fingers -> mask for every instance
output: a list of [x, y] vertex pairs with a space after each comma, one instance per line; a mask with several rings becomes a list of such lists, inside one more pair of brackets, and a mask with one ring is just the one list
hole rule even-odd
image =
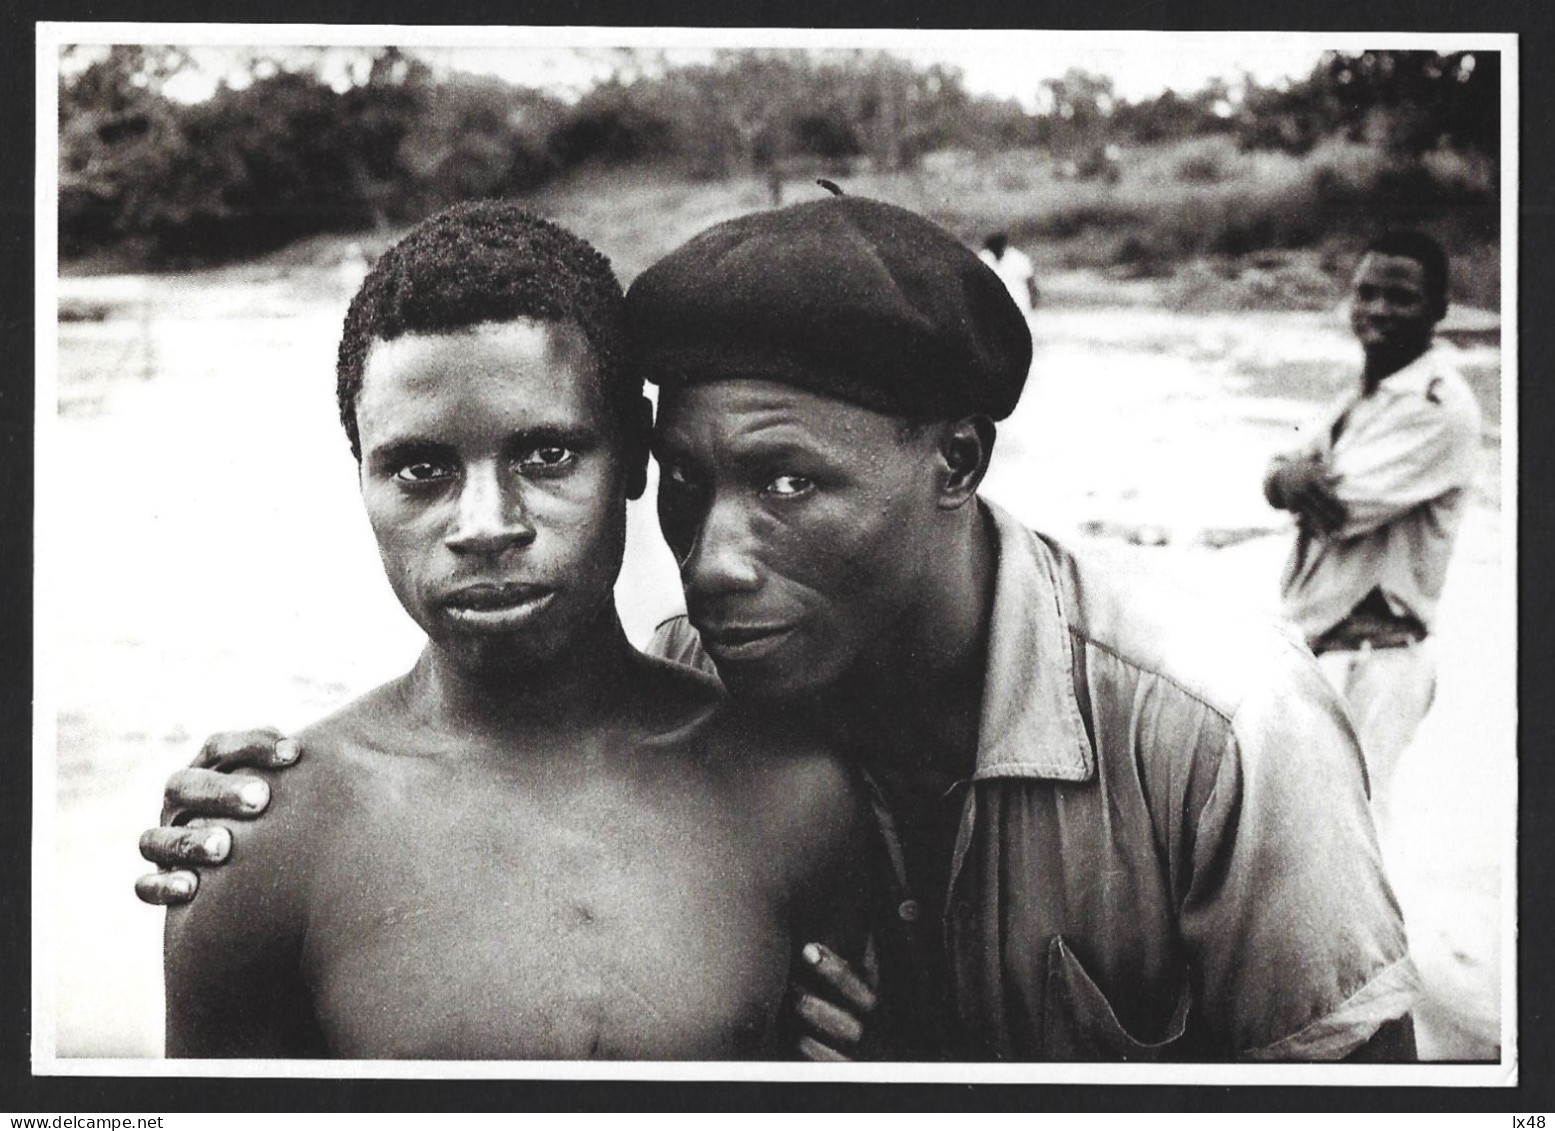
[[1320, 456], [1313, 455], [1299, 459], [1276, 457], [1266, 477], [1264, 487], [1266, 499], [1274, 506], [1300, 515], [1308, 504], [1307, 500], [1314, 486], [1331, 485], [1339, 479], [1331, 474]]
[[185, 820], [191, 816], [251, 818], [262, 812], [270, 801], [270, 787], [267, 782], [251, 775], [233, 774], [208, 769], [186, 768], [173, 773], [165, 786], [162, 822], [166, 824], [173, 820]]
[[1307, 483], [1294, 501], [1294, 510], [1318, 532], [1328, 533], [1342, 525], [1348, 515], [1345, 506], [1318, 482]]
[[[813, 973], [818, 988], [827, 992], [829, 996], [866, 1016], [876, 1008], [877, 998], [873, 990], [848, 962], [820, 943], [807, 943], [801, 953], [803, 960]], [[872, 943], [865, 955], [866, 973], [872, 965]]]
[[822, 944], [810, 943], [802, 947], [801, 956], [810, 987], [796, 985], [793, 1010], [801, 1031], [798, 1048], [803, 1057], [813, 1060], [846, 1060], [864, 1038], [866, 1022], [878, 1003], [874, 989], [875, 969], [872, 942], [863, 955], [864, 974], [862, 978], [847, 961]]
[[813, 1061], [836, 1062], [846, 1062], [851, 1059], [838, 1051], [827, 1046], [808, 1036], [801, 1036], [797, 1044], [800, 1055], [805, 1059]]
[[1292, 501], [1295, 483], [1298, 477], [1293, 472], [1291, 464], [1277, 459], [1266, 476], [1264, 486], [1265, 497], [1271, 506], [1284, 510], [1292, 509]]
[[1331, 529], [1336, 529], [1344, 524], [1348, 516], [1348, 509], [1335, 493], [1341, 477], [1328, 474], [1314, 485], [1315, 492], [1321, 499], [1325, 517], [1331, 524]]
[[222, 732], [207, 738], [193, 762], [194, 767], [225, 770], [243, 766], [263, 768], [282, 768], [295, 762], [301, 753], [296, 741], [286, 737], [276, 728], [259, 729]]
[[1323, 526], [1322, 517], [1322, 503], [1304, 485], [1300, 491], [1292, 494], [1291, 499], [1292, 509], [1300, 519], [1316, 529], [1321, 530]]
[[1343, 506], [1329, 495], [1319, 491], [1315, 495], [1312, 505], [1314, 516], [1325, 533], [1330, 533], [1343, 525], [1346, 513]]
[[232, 844], [231, 831], [219, 825], [186, 825], [177, 827], [159, 827], [145, 830], [140, 836], [139, 849], [144, 859], [163, 868], [184, 868], [221, 863], [229, 856]]
[[198, 886], [198, 875], [189, 871], [160, 871], [155, 873], [144, 875], [136, 880], [135, 889], [137, 897], [145, 903], [162, 906], [178, 905], [192, 901]]
[[274, 728], [224, 732], [206, 739], [190, 768], [178, 770], [165, 785], [160, 828], [148, 830], [139, 838], [142, 857], [162, 867], [158, 872], [140, 877], [136, 882], [136, 894], [142, 901], [161, 906], [188, 902], [197, 892], [198, 877], [191, 867], [220, 864], [231, 854], [231, 830], [205, 824], [210, 817], [251, 818], [263, 812], [270, 801], [270, 784], [255, 776], [227, 773], [237, 767], [283, 768], [295, 762], [301, 754], [297, 743]]
[[863, 1022], [852, 1013], [805, 991], [800, 991], [795, 1003], [795, 1014], [809, 1034], [832, 1048], [851, 1048], [857, 1045], [863, 1037], [864, 1029]]

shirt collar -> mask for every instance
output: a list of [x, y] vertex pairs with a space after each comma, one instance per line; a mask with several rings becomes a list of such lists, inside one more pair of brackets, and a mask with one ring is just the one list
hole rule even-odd
[[1431, 383], [1440, 373], [1439, 364], [1444, 358], [1444, 348], [1442, 344], [1433, 342], [1420, 356], [1410, 363], [1381, 380], [1377, 391], [1393, 395], [1424, 395], [1429, 389]]
[[1421, 396], [1427, 394], [1433, 381], [1440, 375], [1440, 363], [1444, 360], [1445, 352], [1453, 348], [1434, 341], [1424, 353], [1408, 364], [1382, 380], [1369, 400], [1364, 393], [1364, 388], [1358, 381], [1336, 397], [1324, 411], [1321, 438], [1325, 450], [1332, 442], [1332, 430], [1335, 423], [1364, 404], [1379, 405], [1401, 396]]
[[1083, 782], [1095, 776], [1095, 753], [1083, 725], [1074, 686], [1073, 644], [1062, 603], [1055, 559], [1045, 544], [1003, 509], [985, 499], [981, 503], [992, 520], [999, 548], [974, 780], [999, 777], [1039, 778]]

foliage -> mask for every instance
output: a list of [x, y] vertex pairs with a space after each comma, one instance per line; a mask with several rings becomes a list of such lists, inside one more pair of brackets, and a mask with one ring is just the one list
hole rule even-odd
[[318, 231], [351, 229], [371, 224], [391, 208], [403, 172], [400, 144], [420, 110], [424, 70], [390, 49], [376, 57], [365, 82], [342, 95], [310, 73], [275, 70], [239, 89], [223, 85], [206, 101], [183, 106], [159, 91], [180, 65], [174, 54], [153, 48], [114, 47], [105, 60], [93, 64], [61, 92], [61, 242], [67, 253], [123, 238], [143, 244], [154, 258], [172, 262], [228, 258], [275, 246]]
[[113, 48], [108, 57], [90, 65], [71, 83], [62, 85], [60, 93], [59, 203], [62, 252], [75, 253], [122, 235], [185, 220], [176, 203], [162, 199], [168, 171], [187, 147], [176, 108], [156, 93], [155, 85], [177, 69], [180, 60], [175, 55], [135, 46]]
[[[260, 56], [207, 100], [188, 105], [164, 93], [188, 60], [175, 48], [120, 46], [60, 82], [60, 237], [67, 256], [115, 245], [163, 263], [242, 256], [317, 232], [385, 229], [457, 200], [530, 193], [579, 170], [649, 169], [701, 181], [755, 176], [778, 198], [783, 181], [798, 176], [916, 176], [939, 157], [998, 169], [989, 186], [1043, 238], [1069, 240], [1121, 223], [1114, 249], [1121, 260], [1144, 265], [1201, 251], [1293, 246], [1318, 239], [1332, 225], [1387, 211], [1428, 220], [1452, 209], [1484, 214], [1498, 190], [1499, 58], [1493, 53], [1369, 52], [1325, 55], [1307, 78], [1276, 88], [1212, 81], [1196, 92], [1169, 91], [1134, 103], [1118, 97], [1109, 79], [1076, 70], [1042, 83], [1036, 113], [1012, 101], [972, 96], [952, 68], [926, 68], [880, 51], [723, 51], [698, 64], [671, 66], [649, 53], [605, 53], [615, 73], [573, 103], [498, 80], [458, 74], [438, 77], [411, 54], [392, 48], [360, 51], [344, 84], [305, 55], [284, 67]], [[1022, 213], [1021, 200], [1043, 194], [1042, 210]]]
[[1492, 156], [1499, 152], [1500, 56], [1494, 52], [1368, 51], [1355, 55], [1327, 52], [1306, 80], [1283, 89], [1250, 88], [1235, 124], [1244, 147], [1280, 149], [1292, 153], [1306, 153], [1326, 138], [1340, 136], [1348, 140], [1379, 145], [1394, 152], [1416, 154], [1439, 147], [1465, 149]]

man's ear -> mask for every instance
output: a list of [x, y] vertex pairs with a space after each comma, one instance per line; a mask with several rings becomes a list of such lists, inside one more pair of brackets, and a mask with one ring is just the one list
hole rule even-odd
[[955, 509], [964, 505], [974, 497], [987, 471], [996, 440], [996, 426], [989, 416], [979, 414], [942, 424], [939, 438], [942, 478], [939, 485], [939, 506], [943, 509]]
[[624, 466], [627, 472], [626, 487], [627, 500], [638, 500], [646, 489], [648, 463], [650, 454], [653, 420], [653, 404], [647, 397], [641, 397], [633, 408], [624, 416], [622, 437]]

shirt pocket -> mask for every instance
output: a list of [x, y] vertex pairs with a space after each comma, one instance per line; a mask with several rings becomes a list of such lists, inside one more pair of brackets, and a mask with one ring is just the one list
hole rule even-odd
[[1046, 1059], [1058, 1061], [1146, 1061], [1168, 1060], [1181, 1053], [1192, 997], [1185, 977], [1177, 993], [1175, 1006], [1161, 1038], [1153, 1041], [1142, 1041], [1123, 1028], [1112, 1006], [1062, 937], [1056, 935], [1049, 944], [1043, 1011], [1043, 1046]]

